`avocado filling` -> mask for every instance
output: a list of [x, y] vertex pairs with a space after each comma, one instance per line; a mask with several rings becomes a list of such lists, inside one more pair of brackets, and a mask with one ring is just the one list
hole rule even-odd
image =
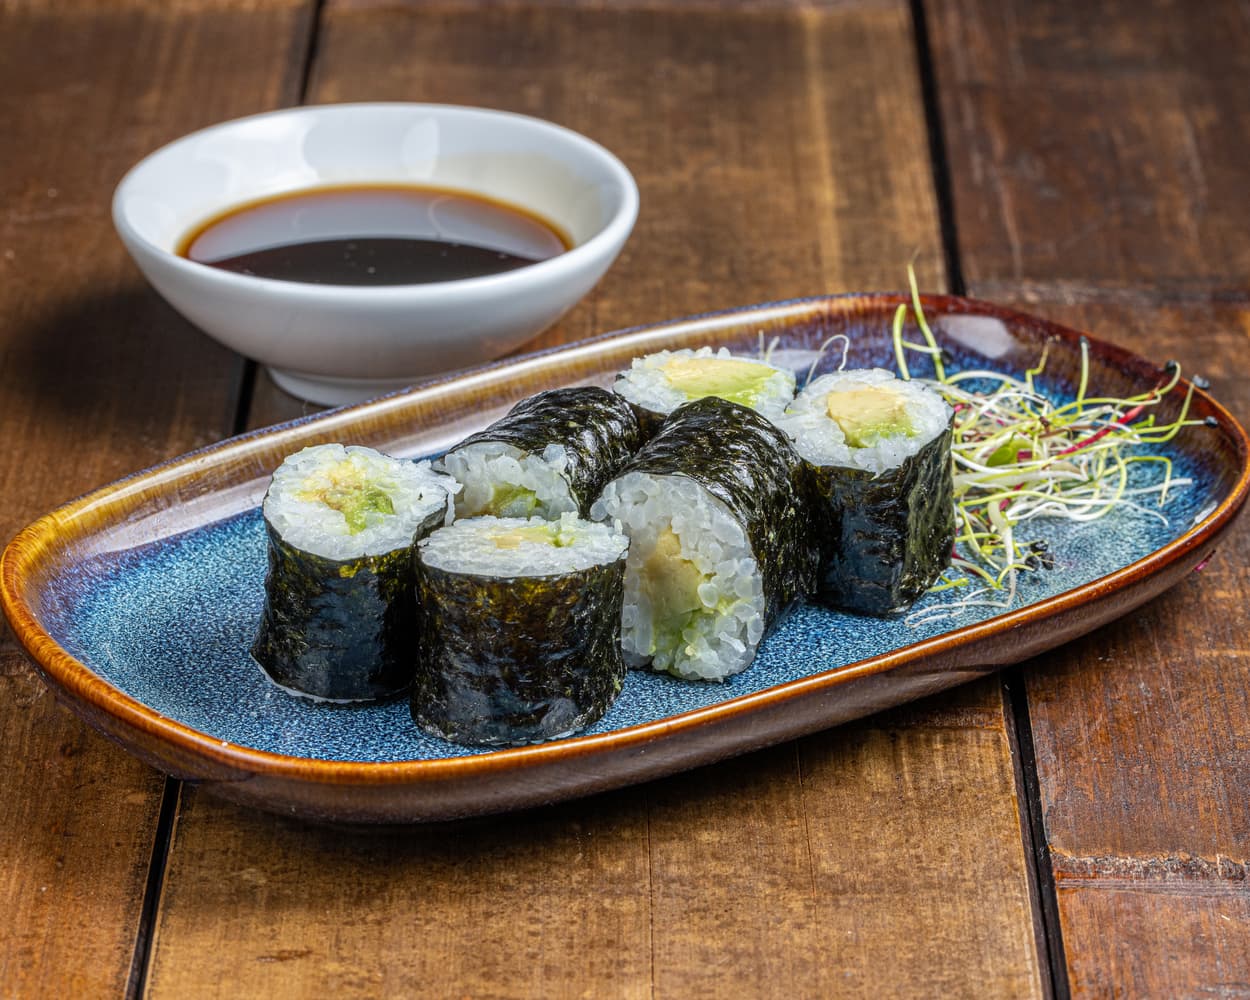
[[393, 515], [395, 511], [391, 497], [385, 489], [367, 480], [364, 473], [350, 459], [335, 463], [317, 471], [304, 482], [304, 489], [297, 495], [298, 499], [308, 502], [319, 502], [343, 515], [350, 533], [357, 534], [367, 527], [369, 514]]
[[700, 587], [711, 580], [693, 562], [682, 557], [680, 540], [669, 527], [660, 533], [650, 554], [641, 566], [639, 580], [641, 593], [646, 596], [652, 610], [652, 645], [648, 655], [654, 655], [659, 649], [679, 649], [686, 641], [683, 635], [698, 617], [707, 611], [698, 593]]
[[715, 396], [749, 407], [754, 407], [766, 385], [774, 373], [774, 369], [766, 365], [738, 359], [710, 357], [674, 357], [665, 363], [662, 370], [670, 385], [689, 400]]
[[490, 534], [490, 539], [497, 549], [516, 549], [525, 544], [538, 544], [560, 548], [574, 543], [576, 539], [573, 531], [565, 529], [560, 522], [545, 522], [540, 524], [532, 524], [496, 529]]
[[509, 483], [496, 483], [489, 502], [473, 514], [491, 514], [501, 517], [527, 517], [533, 514], [539, 506], [539, 501], [535, 492], [520, 485]]
[[858, 387], [829, 393], [825, 399], [828, 417], [839, 425], [849, 446], [856, 448], [869, 447], [884, 438], [915, 434], [915, 429], [909, 414], [906, 399], [888, 387], [875, 385], [864, 385]]

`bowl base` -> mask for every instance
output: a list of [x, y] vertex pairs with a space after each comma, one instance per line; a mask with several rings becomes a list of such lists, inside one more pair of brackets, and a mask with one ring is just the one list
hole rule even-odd
[[351, 378], [315, 375], [267, 366], [268, 371], [275, 384], [284, 391], [302, 400], [326, 406], [340, 406], [359, 403], [377, 396], [406, 388], [421, 380], [423, 376], [376, 378]]

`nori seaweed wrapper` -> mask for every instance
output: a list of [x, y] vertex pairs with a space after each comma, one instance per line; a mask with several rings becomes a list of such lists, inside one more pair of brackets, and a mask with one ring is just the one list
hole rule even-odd
[[761, 574], [765, 606], [765, 629], [771, 628], [799, 600], [814, 588], [818, 554], [808, 537], [805, 468], [788, 437], [769, 420], [747, 407], [711, 395], [682, 405], [670, 414], [660, 430], [619, 474], [686, 475], [722, 502], [745, 530]]
[[666, 414], [629, 400], [628, 404], [638, 423], [643, 441], [650, 441], [660, 430], [667, 418]]
[[580, 517], [587, 518], [590, 506], [607, 483], [642, 444], [643, 437], [633, 410], [619, 395], [598, 387], [574, 387], [544, 391], [520, 401], [504, 417], [456, 445], [452, 452], [467, 445], [486, 442], [502, 442], [527, 453], [539, 455], [551, 444], [564, 445], [570, 463], [563, 472]]
[[830, 608], [881, 616], [904, 611], [927, 590], [950, 563], [955, 533], [951, 447], [952, 434], [949, 428], [896, 467], [876, 475], [865, 470], [829, 465], [808, 465], [815, 534], [820, 543], [821, 563], [815, 599]]
[[[251, 654], [277, 684], [315, 697], [338, 701], [379, 700], [405, 692], [411, 683], [416, 649], [414, 592], [415, 582], [412, 545], [378, 555], [338, 561], [304, 551], [288, 544], [266, 520], [268, 543], [267, 599]], [[423, 537], [444, 522], [445, 508], [439, 508], [422, 523], [416, 537]]]
[[519, 745], [560, 737], [586, 727], [601, 717], [621, 691], [626, 671], [620, 647], [620, 622], [625, 566], [625, 554], [611, 562], [565, 574], [528, 577], [493, 577], [448, 571], [418, 562], [419, 651], [411, 701], [413, 718], [423, 729], [453, 741], [471, 745]]

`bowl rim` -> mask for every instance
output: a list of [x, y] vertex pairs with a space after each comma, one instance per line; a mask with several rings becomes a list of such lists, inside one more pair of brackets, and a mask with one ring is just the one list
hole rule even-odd
[[[622, 160], [601, 144], [579, 132], [543, 118], [510, 111], [476, 106], [436, 103], [388, 101], [314, 104], [281, 108], [219, 122], [191, 132], [163, 144], [130, 167], [116, 185], [110, 206], [115, 230], [137, 261], [141, 254], [157, 260], [186, 279], [223, 294], [235, 293], [298, 297], [314, 303], [357, 304], [457, 297], [464, 294], [503, 293], [531, 284], [557, 282], [616, 254], [630, 235], [639, 213], [640, 197], [636, 180]], [[593, 236], [546, 260], [498, 274], [426, 283], [362, 286], [301, 282], [237, 274], [190, 260], [148, 239], [131, 223], [123, 202], [139, 176], [154, 161], [177, 147], [260, 120], [282, 117], [317, 117], [356, 110], [421, 111], [456, 117], [490, 119], [505, 118], [525, 124], [537, 132], [561, 136], [594, 160], [620, 188], [621, 202], [608, 220]], [[328, 184], [292, 187], [288, 193], [334, 186]], [[455, 185], [438, 185], [456, 191]]]

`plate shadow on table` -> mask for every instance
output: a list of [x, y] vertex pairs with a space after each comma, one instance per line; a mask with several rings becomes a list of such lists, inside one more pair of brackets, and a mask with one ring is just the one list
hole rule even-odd
[[[112, 434], [135, 435], [142, 446], [167, 436], [171, 424], [188, 419], [191, 409], [201, 426], [183, 427], [205, 443], [231, 433], [245, 364], [243, 358], [213, 342], [149, 289], [134, 287], [115, 291], [87, 292], [35, 313], [28, 322], [15, 322], [8, 328], [5, 357], [6, 391], [14, 401], [14, 408], [38, 421], [53, 418], [82, 426], [85, 439], [105, 428]], [[169, 454], [187, 449], [183, 438]]]

